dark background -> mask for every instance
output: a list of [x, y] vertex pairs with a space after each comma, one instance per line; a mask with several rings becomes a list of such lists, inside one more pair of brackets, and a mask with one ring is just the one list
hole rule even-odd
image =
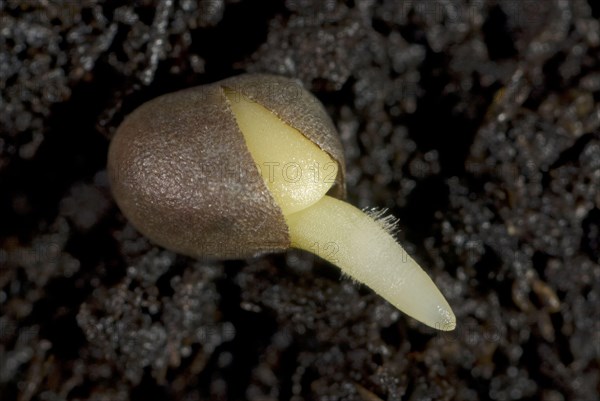
[[[594, 0], [502, 1], [217, 1], [32, 1], [0, 1], [0, 398], [4, 400], [358, 400], [599, 400], [600, 384], [600, 3]], [[124, 116], [146, 100], [178, 89], [214, 81], [243, 72], [269, 72], [297, 78], [323, 102], [339, 130], [347, 156], [349, 201], [355, 205], [387, 207], [400, 221], [399, 240], [432, 277], [452, 305], [458, 319], [457, 331], [445, 335], [404, 316], [369, 290], [341, 277], [338, 269], [307, 253], [296, 251], [249, 260], [219, 263], [192, 260], [152, 245], [127, 222], [110, 196], [105, 169], [108, 142]]]

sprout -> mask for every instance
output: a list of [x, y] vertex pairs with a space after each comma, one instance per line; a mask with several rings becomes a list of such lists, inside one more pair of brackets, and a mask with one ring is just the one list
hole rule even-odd
[[345, 192], [343, 149], [333, 125], [320, 103], [294, 81], [285, 78], [263, 75], [243, 75], [212, 84], [163, 96], [143, 105], [131, 114], [119, 128], [110, 146], [108, 164], [111, 186], [116, 200], [124, 213], [141, 232], [162, 246], [193, 257], [237, 258], [284, 250], [293, 247], [313, 252], [317, 249], [327, 249], [317, 254], [340, 268], [344, 273], [371, 288], [403, 312], [432, 327], [443, 330], [454, 330], [455, 318], [449, 305], [431, 279], [394, 239], [388, 226], [342, 200]]

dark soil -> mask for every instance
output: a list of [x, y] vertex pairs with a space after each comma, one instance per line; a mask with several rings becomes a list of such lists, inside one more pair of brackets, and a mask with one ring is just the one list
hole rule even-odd
[[[0, 400], [17, 400], [332, 400], [599, 400], [600, 383], [600, 2], [593, 0], [402, 1], [232, 0], [138, 0], [131, 2], [88, 0], [3, 0], [0, 9]], [[341, 277], [338, 268], [300, 250], [248, 260], [223, 262], [196, 261], [152, 245], [127, 222], [111, 197], [105, 167], [109, 140], [124, 117], [143, 102], [164, 93], [246, 72], [274, 73], [297, 78], [323, 102], [339, 130], [347, 156], [348, 200], [355, 205], [387, 207], [400, 221], [399, 240], [433, 278], [456, 311], [458, 330], [444, 335], [405, 316], [369, 290]]]

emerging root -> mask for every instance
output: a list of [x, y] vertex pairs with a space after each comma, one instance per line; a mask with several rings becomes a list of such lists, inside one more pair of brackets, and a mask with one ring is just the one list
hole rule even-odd
[[[381, 212], [377, 212], [380, 220], [375, 220], [360, 210], [344, 202], [325, 195], [321, 200], [305, 209], [286, 216], [293, 247], [315, 252], [315, 244], [320, 245], [317, 250], [328, 249], [332, 250], [317, 255], [340, 267], [343, 272], [357, 281], [365, 284], [406, 314], [434, 328], [442, 330], [453, 330], [455, 326], [455, 317], [449, 305], [431, 279], [390, 234], [387, 228], [382, 227]], [[391, 220], [383, 218], [387, 225]]]

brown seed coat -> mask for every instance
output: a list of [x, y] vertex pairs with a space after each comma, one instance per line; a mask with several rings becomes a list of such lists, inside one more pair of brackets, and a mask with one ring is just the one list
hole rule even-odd
[[267, 75], [251, 75], [247, 74], [161, 96], [142, 105], [129, 115], [120, 126], [111, 142], [108, 157], [108, 172], [112, 191], [117, 203], [125, 215], [140, 232], [156, 243], [168, 249], [197, 258], [212, 257], [227, 259], [248, 257], [267, 252], [286, 250], [290, 245], [289, 233], [281, 210], [269, 192], [248, 150], [223, 91], [225, 86], [258, 102], [310, 139], [337, 161], [340, 167], [336, 183], [329, 193], [337, 197], [343, 197], [345, 192], [343, 151], [335, 127], [316, 98], [291, 79]]

